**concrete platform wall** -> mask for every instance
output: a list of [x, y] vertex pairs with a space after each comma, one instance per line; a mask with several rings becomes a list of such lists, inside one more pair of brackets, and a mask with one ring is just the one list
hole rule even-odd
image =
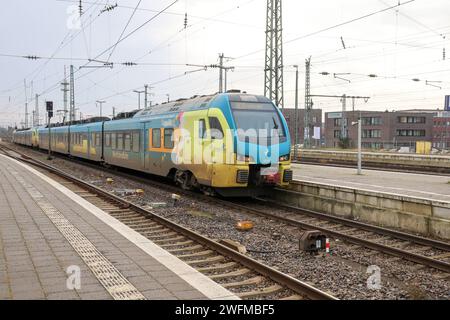
[[367, 222], [386, 227], [398, 228], [407, 231], [421, 234], [427, 236], [431, 235], [450, 240], [450, 202], [441, 202], [383, 193], [365, 190], [358, 190], [350, 188], [300, 181], [296, 181], [291, 184], [287, 190], [277, 189], [273, 196], [275, 200], [302, 208]]

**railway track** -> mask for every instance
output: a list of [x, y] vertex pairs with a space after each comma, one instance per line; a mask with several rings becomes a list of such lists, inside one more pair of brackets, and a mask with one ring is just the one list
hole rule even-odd
[[273, 219], [306, 230], [317, 230], [321, 231], [330, 237], [341, 239], [353, 244], [413, 262], [442, 271], [450, 275], [450, 244], [445, 242], [418, 236], [361, 222], [330, 215], [313, 211], [306, 210], [265, 199], [252, 199], [252, 204], [232, 203], [235, 207], [257, 215]]
[[[175, 193], [180, 193], [193, 198], [250, 214], [271, 219], [304, 230], [318, 230], [333, 238], [344, 240], [352, 244], [392, 256], [396, 259], [403, 259], [450, 274], [450, 244], [440, 241], [377, 226], [357, 221], [285, 205], [268, 199], [253, 199], [245, 204], [241, 201], [233, 201], [206, 196], [199, 193], [181, 189], [173, 185], [128, 173], [108, 169], [104, 169], [114, 174]], [[72, 161], [98, 169], [98, 165], [79, 160]]]
[[205, 237], [193, 231], [164, 218], [145, 208], [136, 205], [40, 161], [31, 158], [7, 147], [0, 145], [0, 151], [10, 157], [36, 167], [77, 194], [141, 234], [161, 247], [243, 299], [265, 299], [298, 300], [306, 299], [321, 300], [335, 300], [336, 298], [330, 294], [298, 280], [236, 251], [214, 240]]
[[[396, 164], [380, 163], [363, 161], [362, 169], [373, 170], [380, 170], [385, 171], [406, 173], [421, 174], [431, 175], [446, 176], [450, 176], [450, 168], [429, 167], [405, 165], [401, 164]], [[322, 166], [336, 167], [343, 168], [356, 168], [358, 162], [351, 161], [347, 161], [327, 159], [325, 162], [324, 159], [306, 158], [308, 159], [304, 159], [292, 161], [292, 163], [313, 165]]]

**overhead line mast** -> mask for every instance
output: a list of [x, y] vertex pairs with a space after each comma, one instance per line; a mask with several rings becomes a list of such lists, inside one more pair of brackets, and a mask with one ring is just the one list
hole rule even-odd
[[266, 31], [265, 65], [265, 76], [264, 95], [276, 103], [279, 107], [284, 108], [283, 85], [283, 53], [282, 46], [283, 48], [282, 35], [282, 0], [267, 0]]

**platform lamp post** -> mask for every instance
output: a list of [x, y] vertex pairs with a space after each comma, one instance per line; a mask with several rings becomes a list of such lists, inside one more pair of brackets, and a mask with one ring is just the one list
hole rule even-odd
[[48, 155], [47, 159], [50, 160], [52, 160], [51, 153], [51, 134], [50, 121], [53, 116], [53, 102], [51, 101], [46, 101], [47, 120], [48, 130], [48, 143], [49, 141], [48, 148]]
[[102, 109], [103, 103], [107, 102], [106, 101], [102, 101], [98, 100], [95, 102], [98, 103], [100, 107], [100, 119], [102, 116]]
[[357, 125], [358, 127], [358, 154], [357, 169], [357, 173], [358, 175], [362, 175], [362, 145], [361, 141], [362, 137], [362, 125], [361, 112], [360, 114], [357, 122], [352, 122], [352, 125]]
[[145, 93], [145, 91], [135, 90], [133, 90], [133, 92], [138, 94], [138, 110], [142, 109], [141, 108], [141, 93]]

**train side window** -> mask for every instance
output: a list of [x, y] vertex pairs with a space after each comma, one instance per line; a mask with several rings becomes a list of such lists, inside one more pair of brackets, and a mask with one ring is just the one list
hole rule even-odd
[[111, 141], [112, 149], [116, 149], [117, 147], [116, 133], [111, 133]]
[[96, 144], [96, 135], [95, 133], [91, 133], [91, 146], [95, 146]]
[[129, 133], [125, 133], [127, 134], [124, 134], [124, 150], [127, 151], [131, 151], [131, 135]]
[[155, 148], [160, 148], [161, 146], [161, 131], [158, 127], [158, 129], [152, 129], [152, 147]]
[[204, 119], [200, 119], [199, 122], [199, 138], [202, 139], [205, 137], [206, 129], [206, 123]]
[[164, 148], [171, 149], [174, 147], [173, 136], [173, 129], [171, 128], [168, 128], [164, 129]]
[[105, 145], [106, 147], [110, 147], [111, 145], [111, 135], [110, 133], [106, 133], [105, 136]]
[[117, 150], [123, 150], [123, 133], [117, 133]]
[[96, 133], [95, 139], [96, 137], [95, 143], [98, 148], [100, 145], [100, 133]]
[[132, 146], [133, 152], [139, 152], [140, 148], [140, 133], [138, 132], [133, 132], [132, 139]]
[[218, 118], [216, 117], [209, 117], [209, 122], [211, 134], [211, 139], [222, 139], [224, 136], [223, 130], [220, 122]]

